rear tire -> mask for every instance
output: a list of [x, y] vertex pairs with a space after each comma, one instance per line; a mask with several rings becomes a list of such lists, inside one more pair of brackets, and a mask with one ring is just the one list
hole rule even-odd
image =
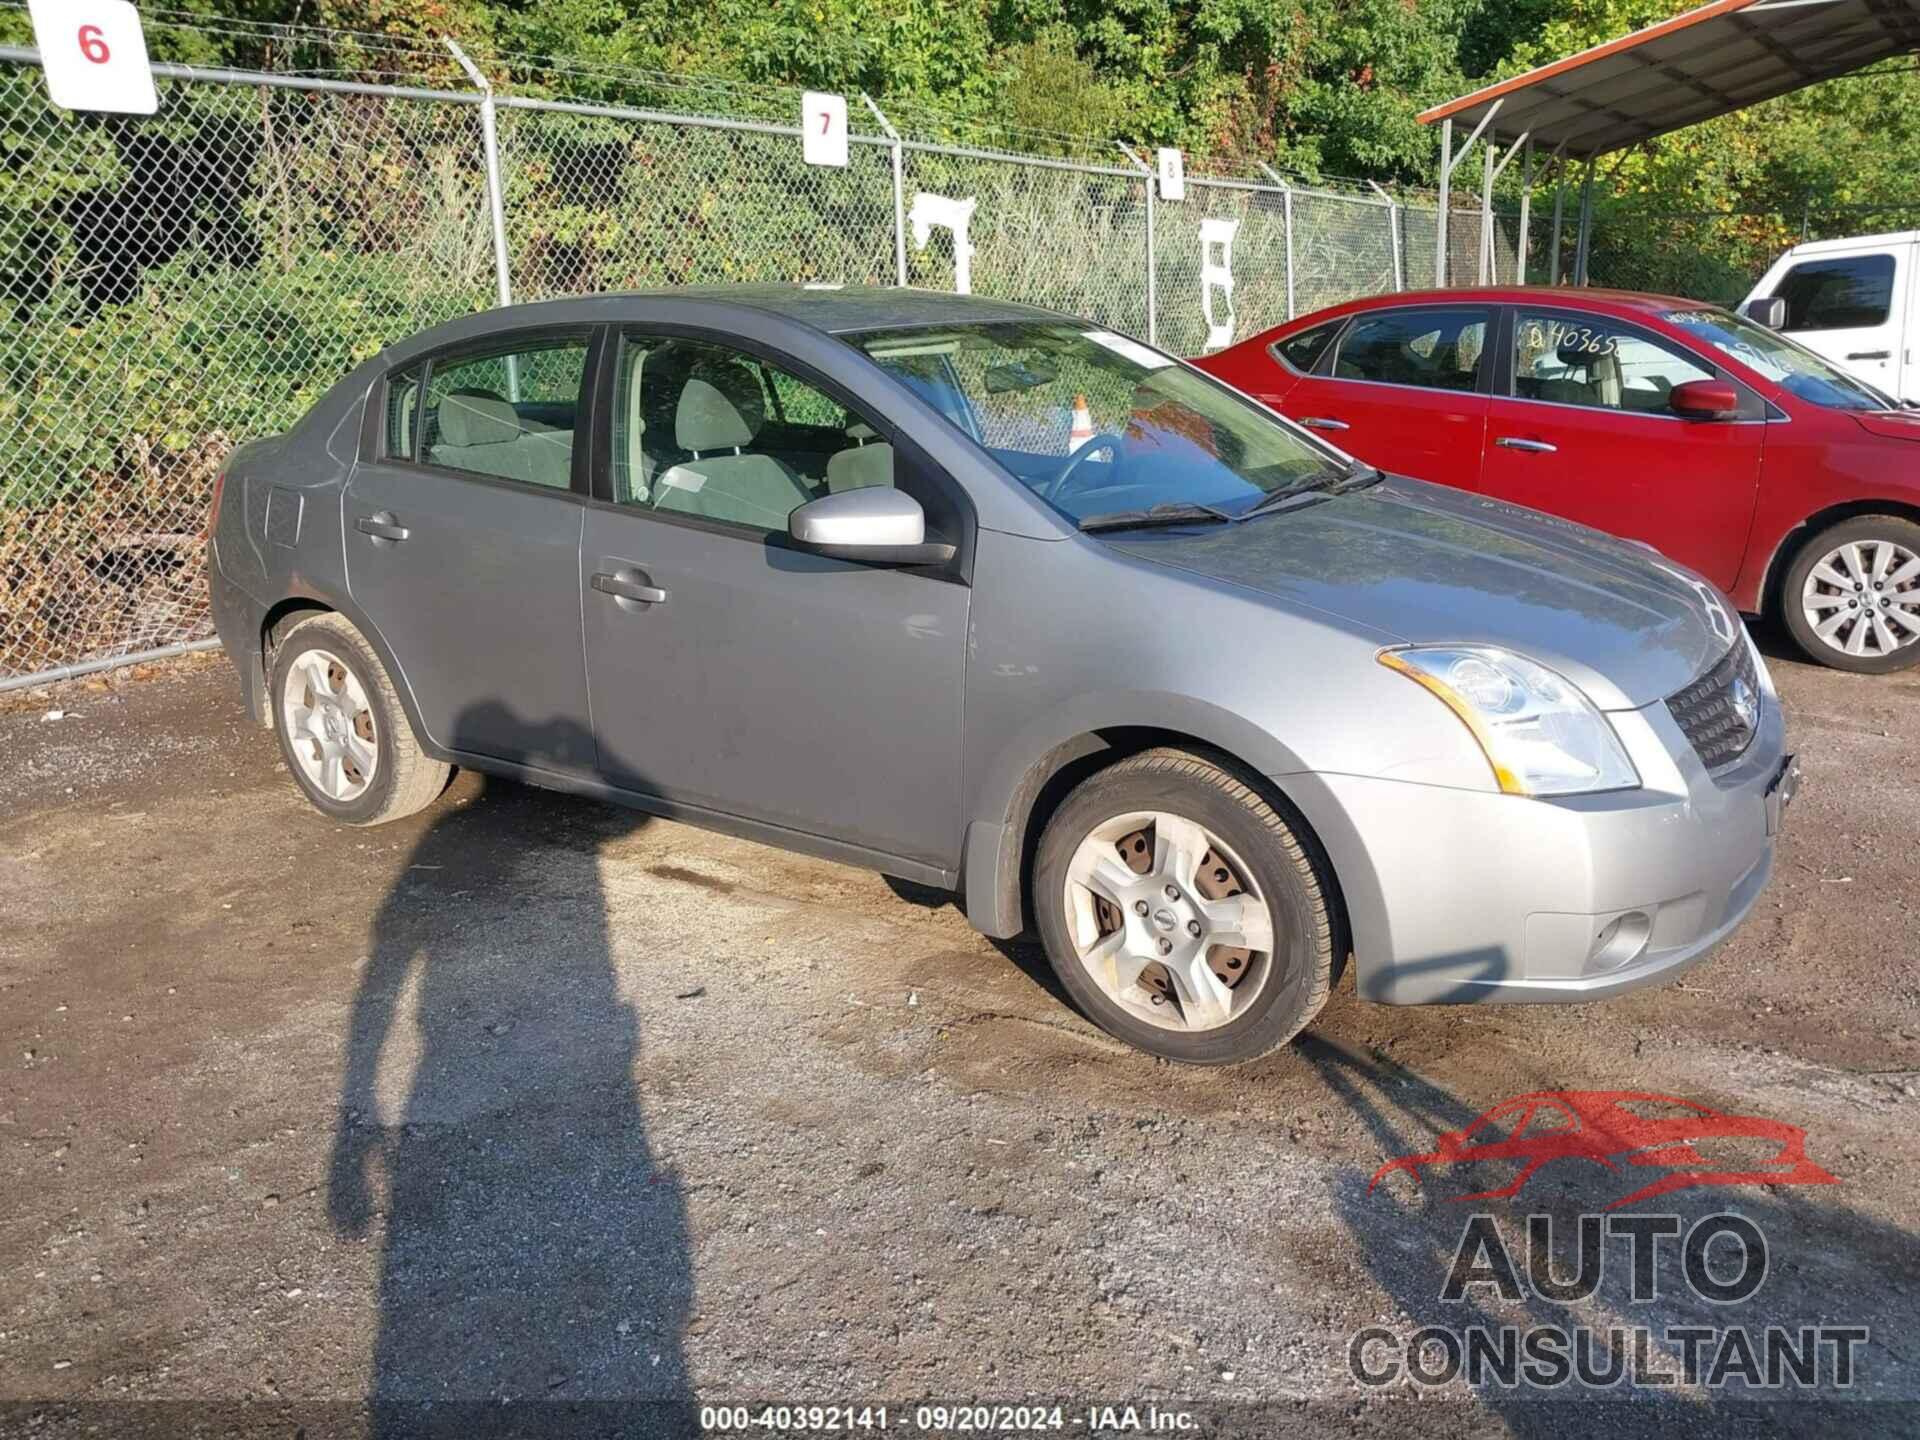
[[1778, 601], [1782, 620], [1798, 646], [1816, 663], [1855, 673], [1889, 673], [1920, 663], [1920, 525], [1894, 515], [1868, 515], [1846, 520], [1806, 540], [1782, 580]]
[[273, 655], [268, 696], [270, 718], [288, 770], [307, 799], [327, 817], [355, 826], [377, 825], [416, 813], [431, 803], [447, 785], [453, 767], [426, 754], [418, 742], [386, 668], [358, 630], [341, 615], [326, 612], [299, 621], [281, 639]]
[[1054, 971], [1083, 1013], [1106, 1031], [1151, 1054], [1181, 1063], [1220, 1065], [1247, 1062], [1291, 1041], [1326, 1004], [1339, 967], [1330, 882], [1309, 843], [1261, 794], [1219, 763], [1186, 751], [1164, 748], [1142, 752], [1089, 777], [1070, 793], [1050, 819], [1037, 847], [1033, 890], [1037, 923]]

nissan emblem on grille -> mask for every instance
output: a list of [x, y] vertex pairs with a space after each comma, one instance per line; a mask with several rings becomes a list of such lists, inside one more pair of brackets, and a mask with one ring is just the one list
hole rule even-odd
[[1668, 700], [1668, 709], [1706, 767], [1713, 770], [1742, 756], [1758, 730], [1761, 706], [1759, 681], [1747, 643], [1742, 639], [1710, 670], [1697, 681]]

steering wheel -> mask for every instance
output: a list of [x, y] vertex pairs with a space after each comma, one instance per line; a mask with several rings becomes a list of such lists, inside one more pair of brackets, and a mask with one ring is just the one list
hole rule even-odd
[[1094, 435], [1074, 449], [1054, 475], [1037, 487], [1037, 493], [1050, 502], [1059, 499], [1065, 490], [1067, 482], [1078, 470], [1089, 456], [1102, 449], [1111, 449], [1117, 459], [1124, 446], [1123, 438], [1109, 432], [1102, 432]]

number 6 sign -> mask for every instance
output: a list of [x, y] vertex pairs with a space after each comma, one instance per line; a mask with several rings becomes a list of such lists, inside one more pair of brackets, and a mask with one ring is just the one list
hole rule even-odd
[[809, 91], [802, 95], [803, 158], [806, 164], [841, 167], [849, 165], [848, 122], [847, 101], [843, 95]]
[[138, 12], [128, 0], [28, 0], [39, 55], [52, 102], [66, 109], [151, 115], [157, 111], [157, 97]]

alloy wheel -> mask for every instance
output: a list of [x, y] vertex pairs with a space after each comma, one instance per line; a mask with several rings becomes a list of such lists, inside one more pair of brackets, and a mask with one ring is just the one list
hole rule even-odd
[[1870, 538], [1845, 542], [1827, 554], [1809, 571], [1799, 600], [1810, 631], [1825, 645], [1852, 658], [1877, 659], [1920, 642], [1920, 554], [1892, 540]]

